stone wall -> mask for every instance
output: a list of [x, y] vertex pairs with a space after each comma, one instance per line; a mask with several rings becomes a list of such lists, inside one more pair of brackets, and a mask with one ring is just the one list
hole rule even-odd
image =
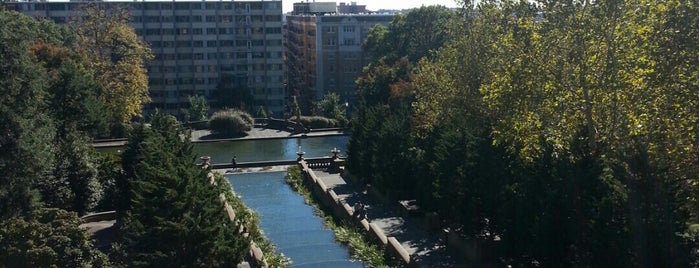
[[365, 236], [376, 243], [380, 248], [384, 250], [384, 254], [394, 257], [400, 261], [402, 265], [411, 266], [415, 265], [411, 260], [410, 254], [403, 248], [398, 240], [394, 237], [387, 237], [381, 228], [374, 224], [369, 222], [365, 219], [358, 219], [351, 216], [354, 212], [353, 208], [338, 197], [334, 190], [328, 188], [315, 174], [306, 161], [303, 160], [298, 162], [304, 179], [304, 183], [309, 187], [316, 200], [319, 200], [323, 206], [330, 208], [336, 217], [346, 220], [357, 226], [365, 232]]

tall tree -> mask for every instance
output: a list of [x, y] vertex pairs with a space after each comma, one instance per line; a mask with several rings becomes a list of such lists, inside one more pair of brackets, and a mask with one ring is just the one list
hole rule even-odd
[[77, 35], [77, 43], [75, 48], [85, 59], [89, 64], [88, 68], [94, 71], [94, 76], [101, 89], [99, 97], [106, 105], [116, 124], [123, 124], [128, 122], [134, 117], [142, 117], [142, 106], [150, 101], [148, 93], [148, 80], [145, 67], [145, 62], [153, 58], [149, 46], [139, 39], [134, 30], [129, 24], [129, 14], [127, 10], [119, 8], [112, 10], [106, 10], [95, 1], [84, 5], [77, 13], [70, 26]]
[[123, 156], [123, 162], [126, 182], [122, 186], [127, 186], [129, 194], [120, 208], [123, 235], [121, 257], [124, 264], [131, 266], [230, 266], [240, 262], [244, 253], [248, 251], [249, 239], [237, 234], [238, 226], [228, 227], [220, 222], [226, 219], [224, 207], [219, 198], [222, 190], [211, 185], [207, 175], [209, 170], [194, 166], [195, 159], [188, 133], [172, 116], [163, 116], [157, 113], [153, 116], [150, 126], [138, 125]]
[[53, 138], [55, 134], [54, 124], [49, 114], [44, 111], [48, 110], [46, 99], [47, 77], [41, 66], [32, 59], [29, 53], [30, 47], [38, 42], [59, 43], [60, 35], [55, 25], [39, 22], [17, 13], [0, 10], [0, 71], [0, 87], [3, 93], [0, 97], [0, 126], [2, 133], [0, 137], [0, 173], [4, 175], [0, 179], [0, 218], [6, 218], [29, 212], [36, 204], [37, 198], [35, 188], [37, 180], [53, 168], [54, 161]]

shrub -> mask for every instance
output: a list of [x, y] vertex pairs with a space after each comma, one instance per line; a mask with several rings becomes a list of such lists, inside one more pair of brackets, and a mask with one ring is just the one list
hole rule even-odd
[[254, 119], [248, 113], [234, 109], [228, 109], [214, 113], [209, 120], [209, 127], [212, 133], [218, 135], [229, 137], [234, 136], [244, 136], [246, 132], [252, 129]]
[[300, 121], [298, 121], [304, 125], [304, 127], [312, 129], [319, 128], [329, 128], [336, 127], [337, 125], [337, 121], [335, 120], [320, 116], [301, 116]]

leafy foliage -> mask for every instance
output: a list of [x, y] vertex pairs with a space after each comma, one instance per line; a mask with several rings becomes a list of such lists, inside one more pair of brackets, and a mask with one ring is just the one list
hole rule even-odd
[[55, 25], [45, 24], [14, 12], [0, 10], [0, 71], [0, 87], [3, 93], [0, 97], [0, 127], [2, 131], [0, 138], [0, 195], [0, 219], [16, 216], [30, 211], [36, 207], [38, 198], [35, 191], [36, 182], [54, 166], [54, 155], [53, 138], [55, 135], [55, 121], [45, 112], [48, 108], [47, 103], [47, 77], [40, 64], [36, 63], [29, 53], [29, 48], [37, 42], [52, 43], [59, 43], [61, 36]]
[[346, 108], [344, 104], [340, 102], [339, 96], [336, 93], [332, 92], [325, 95], [322, 100], [317, 103], [316, 108], [316, 114], [321, 115], [324, 117], [334, 119], [339, 126], [347, 126], [348, 121], [345, 115], [345, 110]]
[[251, 130], [254, 122], [254, 119], [247, 113], [240, 110], [232, 109], [226, 109], [228, 110], [219, 111], [213, 114], [209, 120], [209, 129], [213, 132], [211, 133], [227, 137], [233, 137], [244, 136], [246, 132]]
[[[697, 195], [696, 124], [696, 103], [697, 51], [697, 4], [684, 1], [656, 2], [642, 0], [542, 1], [535, 2], [499, 1], [464, 2], [463, 17], [439, 39], [422, 32], [409, 33], [399, 30], [413, 24], [410, 19], [438, 14], [418, 9], [396, 19], [387, 29], [373, 28], [365, 47], [375, 58], [358, 81], [361, 103], [355, 115], [349, 147], [349, 169], [392, 197], [416, 197], [423, 207], [450, 216], [451, 228], [487, 244], [499, 236], [499, 260], [509, 265], [578, 266], [687, 266], [695, 262], [697, 245], [688, 227], [697, 222]], [[381, 45], [391, 42], [398, 49], [390, 50]], [[447, 13], [444, 18], [430, 21], [450, 21]]]
[[188, 135], [179, 123], [172, 116], [163, 116], [156, 113], [152, 119], [150, 127], [143, 125], [136, 128], [122, 159], [126, 176], [121, 184], [122, 192], [131, 192], [122, 203], [121, 217], [123, 238], [117, 254], [120, 263], [129, 266], [230, 266], [239, 263], [249, 246], [249, 240], [238, 233], [238, 226], [229, 226], [220, 223], [225, 219], [225, 210], [219, 196], [225, 190], [212, 185], [207, 176], [209, 170], [194, 166], [195, 157]]
[[87, 3], [81, 8], [70, 26], [77, 36], [76, 51], [89, 63], [88, 68], [94, 72], [95, 79], [101, 89], [99, 97], [106, 105], [110, 115], [114, 116], [115, 124], [123, 124], [128, 122], [134, 117], [142, 117], [142, 106], [150, 100], [148, 93], [148, 80], [145, 67], [145, 61], [152, 59], [150, 48], [141, 40], [137, 36], [134, 30], [129, 24], [129, 18], [128, 11], [123, 9], [104, 10], [96, 3]]
[[313, 129], [314, 128], [329, 128], [336, 127], [337, 125], [337, 121], [333, 119], [325, 118], [327, 117], [315, 116], [301, 116], [299, 120], [298, 120], [304, 127]]
[[198, 96], [191, 96], [188, 98], [189, 102], [189, 106], [187, 109], [183, 109], [183, 113], [185, 118], [185, 122], [206, 120], [207, 116], [208, 109], [206, 99], [205, 97], [196, 95]]
[[0, 222], [0, 260], [0, 264], [10, 267], [107, 267], [108, 263], [105, 255], [93, 249], [86, 232], [78, 227], [79, 220], [74, 213], [59, 209], [39, 209], [26, 218], [22, 217], [16, 217]]

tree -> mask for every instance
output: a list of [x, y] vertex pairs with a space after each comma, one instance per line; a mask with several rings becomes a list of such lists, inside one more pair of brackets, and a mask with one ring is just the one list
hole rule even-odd
[[149, 127], [145, 125], [138, 125], [122, 158], [125, 174], [125, 181], [121, 187], [125, 187], [130, 193], [120, 209], [123, 237], [118, 254], [123, 264], [129, 266], [229, 266], [238, 264], [249, 247], [249, 238], [237, 234], [238, 226], [229, 226], [221, 223], [226, 219], [224, 207], [219, 197], [223, 192], [212, 185], [207, 177], [208, 169], [203, 169], [194, 165], [195, 158], [187, 131], [173, 118], [155, 113]]
[[296, 121], [299, 121], [301, 116], [301, 111], [296, 96], [292, 96], [292, 99], [290, 107], [292, 114], [295, 118]]
[[316, 113], [327, 118], [333, 119], [337, 121], [340, 126], [346, 126], [348, 121], [345, 115], [345, 110], [346, 108], [344, 104], [340, 102], [339, 96], [335, 92], [330, 92], [323, 97], [323, 99], [316, 104]]
[[0, 220], [30, 212], [37, 206], [38, 197], [35, 191], [36, 181], [52, 169], [54, 162], [54, 148], [52, 139], [55, 135], [54, 123], [48, 114], [43, 112], [47, 109], [46, 100], [47, 77], [40, 64], [34, 62], [28, 52], [30, 47], [36, 42], [59, 43], [60, 35], [55, 26], [37, 21], [17, 13], [0, 10], [0, 47], [0, 87], [4, 91], [0, 98], [0, 127], [2, 131], [0, 138], [0, 173], [4, 175], [0, 179]]
[[206, 99], [202, 96], [189, 96], [189, 106], [187, 109], [183, 109], [183, 113], [185, 117], [185, 122], [194, 121], [199, 121], [206, 120], [208, 108], [207, 106]]
[[92, 247], [89, 237], [85, 230], [78, 227], [80, 220], [74, 213], [59, 209], [39, 209], [26, 218], [22, 217], [15, 217], [0, 222], [0, 249], [0, 265], [11, 267], [108, 267], [108, 261], [104, 255]]
[[84, 5], [79, 11], [70, 25], [71, 29], [77, 34], [77, 43], [74, 49], [89, 63], [88, 69], [93, 71], [95, 79], [100, 87], [99, 98], [106, 105], [110, 115], [114, 116], [114, 124], [126, 124], [134, 117], [142, 117], [142, 106], [150, 101], [148, 93], [148, 80], [144, 63], [153, 58], [149, 46], [139, 39], [134, 30], [129, 24], [129, 18], [128, 11], [124, 9], [104, 10], [95, 2]]

